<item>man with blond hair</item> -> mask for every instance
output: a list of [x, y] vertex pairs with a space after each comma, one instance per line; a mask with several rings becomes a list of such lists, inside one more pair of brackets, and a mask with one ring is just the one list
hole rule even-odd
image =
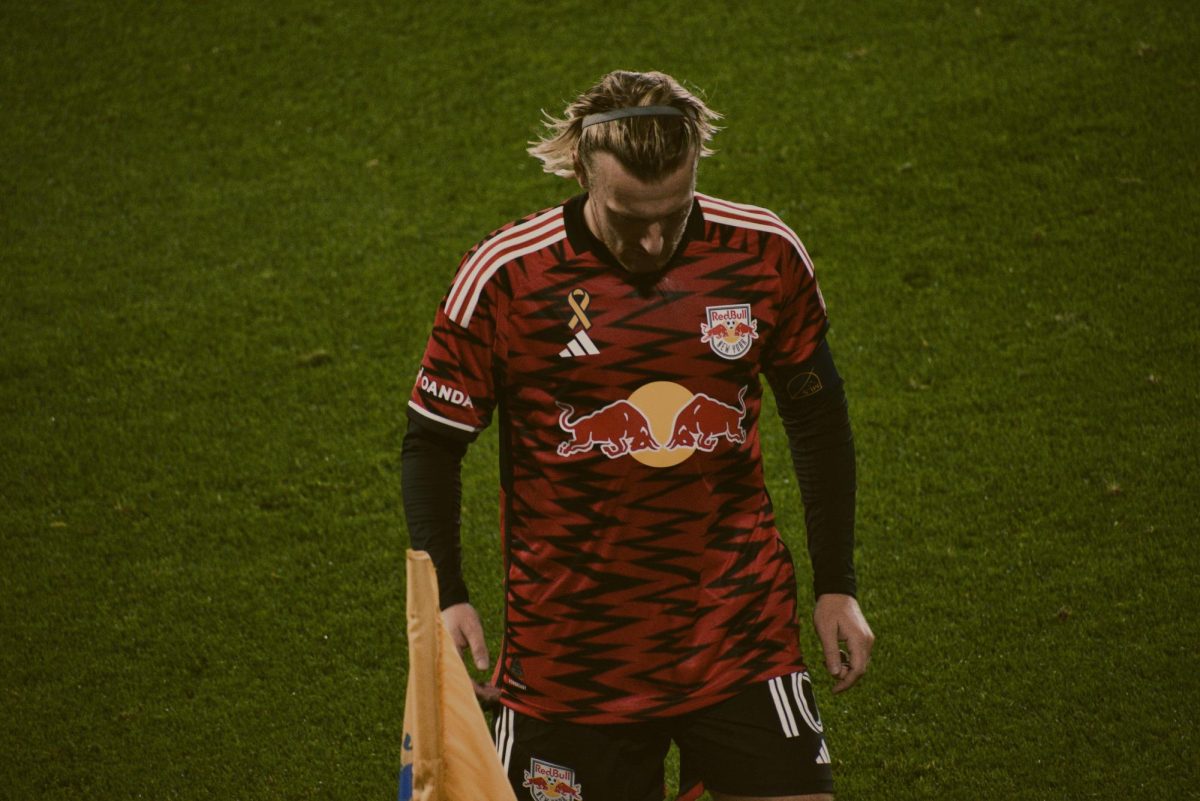
[[617, 71], [580, 95], [529, 149], [548, 172], [578, 181], [584, 193], [492, 232], [467, 253], [440, 307], [410, 399], [403, 458], [404, 500], [413, 547], [430, 552], [437, 569], [444, 621], [456, 643], [483, 670], [490, 664], [483, 629], [462, 577], [459, 546], [460, 468], [466, 448], [498, 411], [500, 430], [500, 506], [506, 604], [502, 647], [491, 683], [476, 688], [483, 700], [498, 700], [496, 750], [518, 797], [544, 801], [661, 801], [664, 788], [663, 759], [672, 740], [681, 750], [681, 798], [696, 799], [704, 787], [719, 801], [831, 798], [830, 754], [799, 644], [795, 573], [765, 488], [758, 425], [764, 375], [773, 388], [802, 492], [816, 600], [812, 619], [837, 693], [853, 685], [867, 668], [874, 637], [855, 600], [854, 539], [855, 459], [845, 397], [825, 336], [829, 324], [810, 258], [795, 233], [768, 210], [696, 193], [697, 165], [707, 155], [719, 115], [667, 74]]

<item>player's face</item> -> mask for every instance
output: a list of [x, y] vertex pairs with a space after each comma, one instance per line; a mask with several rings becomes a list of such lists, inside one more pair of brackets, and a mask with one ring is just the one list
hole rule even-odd
[[654, 182], [645, 182], [633, 175], [611, 154], [602, 152], [594, 155], [586, 177], [579, 181], [589, 194], [584, 216], [593, 234], [603, 242], [623, 267], [633, 273], [651, 273], [662, 269], [671, 258], [680, 242], [693, 204], [697, 160], [689, 160], [675, 171]]

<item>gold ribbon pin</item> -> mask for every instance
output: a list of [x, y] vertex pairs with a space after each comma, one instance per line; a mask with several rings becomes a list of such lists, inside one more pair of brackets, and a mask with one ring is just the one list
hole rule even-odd
[[569, 323], [569, 327], [573, 329], [580, 325], [586, 330], [591, 327], [591, 323], [585, 311], [590, 304], [590, 296], [583, 288], [576, 288], [569, 293], [568, 298], [568, 302], [574, 314]]

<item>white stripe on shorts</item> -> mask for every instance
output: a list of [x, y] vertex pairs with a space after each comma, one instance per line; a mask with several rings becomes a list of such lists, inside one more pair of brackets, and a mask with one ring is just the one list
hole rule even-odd
[[768, 682], [769, 687], [783, 731], [786, 737], [791, 738], [797, 737], [799, 734], [783, 683], [782, 677], [776, 677]]
[[514, 737], [514, 719], [512, 709], [502, 708], [497, 716], [495, 734], [497, 752], [506, 774], [508, 774]]
[[806, 697], [803, 692], [803, 682], [808, 681], [811, 685], [811, 679], [807, 673], [796, 672], [791, 675], [793, 693], [800, 712], [810, 729], [820, 735], [823, 731], [823, 724], [820, 720], [817, 712], [810, 708]]

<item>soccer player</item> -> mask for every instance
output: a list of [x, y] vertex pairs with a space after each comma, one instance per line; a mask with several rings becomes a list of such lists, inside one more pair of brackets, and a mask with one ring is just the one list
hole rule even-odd
[[855, 459], [845, 396], [825, 335], [829, 323], [811, 262], [797, 235], [771, 211], [700, 194], [695, 189], [698, 162], [707, 155], [719, 116], [667, 74], [618, 71], [576, 98], [530, 149], [548, 172], [578, 181], [583, 193], [496, 230], [467, 253], [439, 309], [409, 402], [409, 426], [403, 448], [403, 496], [413, 547], [430, 552], [437, 570], [444, 621], [458, 646], [482, 669], [490, 664], [483, 630], [460, 571], [460, 465], [468, 445], [496, 415], [500, 429], [500, 497], [505, 603], [503, 642], [492, 680], [476, 692], [501, 704], [495, 723], [496, 750], [519, 798], [583, 801], [661, 801], [664, 758], [672, 739], [680, 749], [682, 798], [697, 798], [703, 785], [717, 800], [829, 798], [833, 788], [828, 747], [798, 640], [798, 610], [792, 557], [780, 536], [764, 481], [758, 425], [764, 375], [773, 388], [802, 493], [815, 589], [814, 623], [836, 693], [851, 687], [866, 671], [874, 638], [857, 604], [853, 549]]

